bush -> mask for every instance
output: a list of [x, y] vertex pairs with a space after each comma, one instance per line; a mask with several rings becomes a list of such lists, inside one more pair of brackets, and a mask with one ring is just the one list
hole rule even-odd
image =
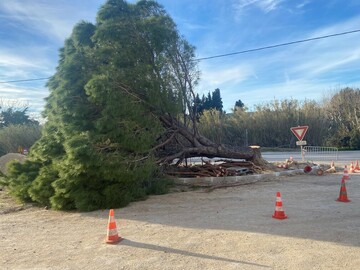
[[[162, 194], [167, 192], [170, 185], [170, 180], [159, 178], [159, 172], [153, 160], [145, 160], [141, 165], [131, 165], [130, 168], [126, 157], [118, 159], [110, 154], [107, 159], [96, 158], [96, 154], [89, 148], [79, 147], [69, 156], [55, 163], [43, 162], [38, 161], [31, 154], [24, 164], [16, 163], [12, 163], [9, 167], [8, 184], [10, 193], [22, 202], [34, 202], [44, 206], [48, 206], [58, 210], [68, 210], [77, 209], [81, 211], [90, 211], [98, 209], [113, 208], [124, 207], [132, 201], [144, 200], [150, 194]], [[87, 162], [80, 162], [81, 159], [87, 160]]]
[[31, 162], [25, 159], [25, 163], [21, 163], [17, 161], [11, 161], [8, 166], [8, 176], [15, 175], [17, 177], [6, 177], [6, 184], [9, 188], [10, 194], [14, 196], [18, 201], [23, 202], [31, 202], [32, 200], [28, 191], [39, 172], [41, 163], [35, 162]]
[[34, 124], [27, 125], [10, 125], [1, 129], [0, 130], [0, 156], [9, 153], [14, 153], [18, 152], [18, 148], [19, 146], [30, 149], [31, 146], [40, 138], [41, 134], [41, 126]]
[[360, 131], [354, 129], [351, 133], [350, 143], [350, 147], [355, 150], [359, 150], [360, 148]]

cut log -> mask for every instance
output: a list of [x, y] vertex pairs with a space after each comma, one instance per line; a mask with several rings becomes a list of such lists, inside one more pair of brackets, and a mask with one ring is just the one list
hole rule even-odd
[[179, 159], [179, 163], [184, 159], [194, 157], [220, 158], [235, 159], [241, 159], [252, 162], [258, 166], [262, 167], [266, 167], [269, 163], [262, 158], [260, 148], [259, 146], [241, 147], [237, 147], [215, 143], [198, 133], [196, 129], [192, 129], [186, 126], [180, 121], [169, 115], [164, 115], [159, 118], [167, 132], [158, 142], [161, 147], [156, 147], [156, 154], [159, 164], [171, 164], [175, 159]]

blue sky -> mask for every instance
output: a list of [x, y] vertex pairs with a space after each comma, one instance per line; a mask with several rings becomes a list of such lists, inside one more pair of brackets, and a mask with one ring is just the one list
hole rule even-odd
[[[197, 48], [196, 53], [199, 58], [228, 53], [360, 29], [360, 1], [355, 0], [199, 0], [159, 0], [177, 24], [180, 33]], [[342, 87], [360, 87], [360, 32], [352, 34], [249, 53], [201, 61], [199, 65], [201, 72], [201, 81], [196, 91], [201, 95], [220, 87], [225, 110], [229, 112], [237, 100], [241, 99], [246, 106], [251, 109], [257, 104], [262, 104], [275, 99], [313, 99], [318, 101]], [[69, 36], [74, 25], [81, 20], [94, 22], [98, 9], [106, 1], [96, 0], [0, 0], [0, 82], [18, 80], [48, 77], [54, 74], [58, 61], [58, 50], [63, 46], [65, 38]], [[35, 114], [43, 110], [44, 99], [49, 93], [45, 86], [45, 81], [0, 84], [0, 99], [4, 104], [7, 100], [25, 103]]]

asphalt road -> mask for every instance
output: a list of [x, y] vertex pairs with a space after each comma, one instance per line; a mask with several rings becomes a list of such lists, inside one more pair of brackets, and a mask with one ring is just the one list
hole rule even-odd
[[[338, 151], [337, 153], [333, 152], [319, 151], [320, 152], [305, 153], [304, 161], [311, 161], [318, 162], [322, 161], [326, 162], [330, 162], [332, 161], [344, 164], [349, 164], [352, 162], [356, 162], [356, 160], [360, 160], [360, 151]], [[302, 161], [301, 151], [295, 152], [261, 152], [264, 159], [270, 162], [284, 161], [291, 157], [297, 161]]]
[[[331, 151], [309, 151], [305, 152], [304, 159], [305, 162], [308, 161], [310, 162], [324, 164], [328, 163], [330, 164], [333, 160], [336, 164], [345, 165], [349, 165], [354, 161], [354, 166], [357, 159], [360, 163], [360, 151], [335, 151], [337, 152]], [[303, 160], [301, 155], [300, 148], [299, 151], [287, 152], [262, 152], [262, 157], [269, 162], [283, 162], [291, 157], [296, 161], [301, 161]], [[189, 158], [187, 162], [194, 163], [198, 163], [202, 160], [199, 156], [194, 158]], [[220, 158], [215, 158], [211, 160], [222, 159]], [[208, 160], [205, 157], [204, 160]]]

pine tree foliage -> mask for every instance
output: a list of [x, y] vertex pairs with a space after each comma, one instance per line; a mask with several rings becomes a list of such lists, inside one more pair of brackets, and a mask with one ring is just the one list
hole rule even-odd
[[[162, 174], [162, 169], [177, 159], [179, 164], [184, 158], [196, 156], [240, 158], [263, 162], [260, 152], [248, 147], [241, 149], [229, 147], [212, 141], [201, 135], [197, 127], [197, 112], [193, 108], [197, 98], [194, 91], [199, 75], [193, 46], [180, 36], [173, 21], [159, 4], [153, 1], [140, 1], [135, 4], [130, 4], [122, 0], [109, 0], [99, 10], [95, 26], [87, 22], [81, 22], [74, 27], [71, 37], [65, 41], [64, 47], [60, 52], [60, 59], [55, 75], [47, 82], [51, 93], [47, 99], [44, 115], [48, 120], [43, 130], [42, 138], [31, 148], [29, 161], [23, 166], [17, 164], [9, 178], [14, 184], [10, 185], [12, 192], [23, 200], [31, 200], [43, 205], [49, 205], [56, 209], [78, 209], [84, 211], [102, 208], [121, 207], [132, 201], [144, 198], [147, 194], [153, 192], [158, 193], [163, 191], [167, 182], [158, 180]], [[220, 90], [216, 90], [212, 97], [209, 92], [209, 106], [216, 108], [222, 107]], [[28, 178], [24, 173], [29, 171], [34, 177]], [[216, 105], [212, 104], [213, 99], [217, 101]]]
[[174, 23], [161, 6], [152, 1], [140, 1], [134, 5], [120, 0], [109, 0], [98, 12], [96, 25], [86, 22], [81, 22], [74, 27], [71, 37], [66, 40], [64, 47], [60, 51], [60, 60], [55, 74], [48, 82], [50, 94], [46, 101], [44, 115], [48, 120], [43, 130], [41, 139], [32, 147], [30, 157], [25, 164], [13, 164], [9, 179], [11, 192], [21, 200], [32, 201], [58, 209], [78, 209], [84, 211], [90, 211], [95, 209], [123, 206], [134, 200], [142, 199], [150, 192], [163, 192], [163, 182], [155, 180], [162, 174], [155, 162], [154, 144], [164, 130], [159, 120], [159, 115], [176, 115], [186, 112], [191, 105], [192, 87], [196, 84], [197, 76], [196, 64], [193, 60], [195, 49], [179, 36]]

